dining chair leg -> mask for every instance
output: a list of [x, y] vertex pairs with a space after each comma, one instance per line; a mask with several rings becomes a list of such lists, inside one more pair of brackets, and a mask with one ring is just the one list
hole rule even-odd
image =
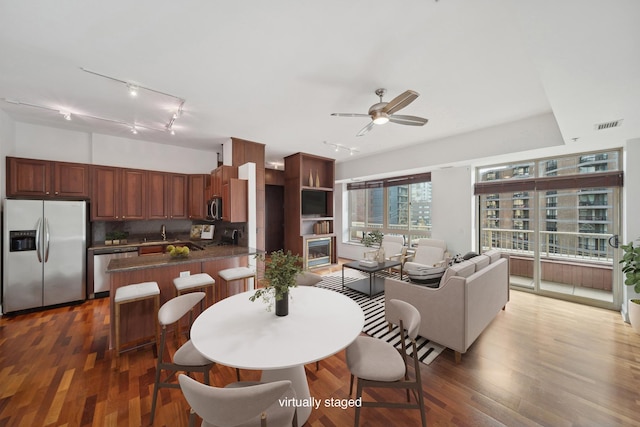
[[349, 396], [353, 395], [352, 394], [352, 392], [354, 380], [354, 376], [352, 373], [350, 377], [350, 381]]
[[[354, 426], [357, 427], [359, 426], [360, 410], [360, 406], [356, 406], [355, 409]], [[356, 400], [360, 399], [362, 395], [362, 381], [358, 380], [357, 385]]]

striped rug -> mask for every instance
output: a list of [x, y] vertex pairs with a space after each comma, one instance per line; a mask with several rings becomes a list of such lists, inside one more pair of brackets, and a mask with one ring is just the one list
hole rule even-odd
[[[396, 348], [401, 349], [401, 342], [399, 328], [395, 325], [390, 332], [385, 317], [385, 307], [384, 292], [371, 298], [366, 295], [348, 288], [342, 288], [342, 272], [334, 272], [327, 275], [323, 275], [323, 280], [316, 285], [317, 286], [336, 291], [350, 297], [360, 305], [365, 315], [365, 323], [363, 332], [370, 336], [392, 343]], [[421, 361], [426, 364], [430, 364], [445, 348], [440, 345], [419, 336], [417, 340], [418, 354]], [[361, 279], [367, 276], [357, 270], [345, 269], [345, 283]], [[411, 346], [406, 349], [411, 356]]]

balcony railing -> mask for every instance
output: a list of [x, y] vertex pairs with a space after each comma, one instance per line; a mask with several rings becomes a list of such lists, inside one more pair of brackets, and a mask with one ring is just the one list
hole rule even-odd
[[[541, 242], [539, 246], [540, 256], [545, 258], [593, 262], [613, 262], [613, 248], [606, 243], [613, 234], [599, 233], [567, 232], [550, 231], [539, 231]], [[533, 256], [535, 247], [533, 230], [523, 230], [503, 229], [483, 228], [481, 234], [481, 242], [483, 250], [491, 248], [497, 248], [509, 253]]]

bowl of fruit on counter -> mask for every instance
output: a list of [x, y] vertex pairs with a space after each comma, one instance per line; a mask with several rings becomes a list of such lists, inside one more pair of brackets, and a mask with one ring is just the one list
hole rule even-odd
[[179, 246], [169, 245], [166, 247], [166, 251], [170, 256], [174, 258], [186, 258], [188, 257], [190, 253], [190, 249], [186, 246]]

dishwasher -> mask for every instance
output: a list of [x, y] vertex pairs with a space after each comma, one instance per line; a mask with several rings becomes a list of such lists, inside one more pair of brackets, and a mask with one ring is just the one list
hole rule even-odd
[[93, 261], [93, 277], [89, 277], [93, 280], [93, 289], [89, 286], [88, 294], [90, 298], [108, 296], [110, 288], [110, 278], [106, 271], [110, 261], [113, 259], [134, 257], [138, 256], [138, 247], [123, 247], [119, 248], [106, 248], [94, 250]]

